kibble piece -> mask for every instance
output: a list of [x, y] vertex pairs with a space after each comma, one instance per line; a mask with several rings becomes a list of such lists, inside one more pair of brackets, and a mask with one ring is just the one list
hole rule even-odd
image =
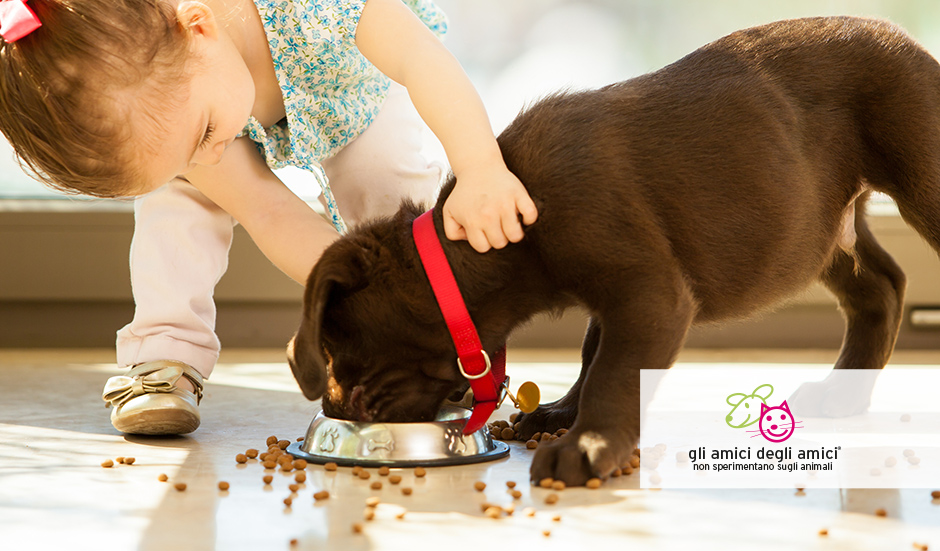
[[915, 456], [912, 456], [907, 458], [908, 462], [912, 465], [918, 465], [920, 462], [920, 458]]
[[566, 486], [564, 482], [560, 480], [557, 480], [552, 483], [552, 488], [557, 491], [561, 491], [565, 489]]
[[328, 491], [324, 490], [323, 490], [313, 494], [314, 499], [317, 501], [328, 499], [330, 495]]
[[542, 442], [546, 442], [550, 440], [552, 435], [551, 433], [545, 432], [546, 433], [542, 433], [540, 440]]
[[897, 464], [897, 460], [894, 456], [890, 456], [886, 458], [884, 463], [886, 467], [893, 467]]
[[369, 507], [373, 507], [373, 508], [378, 506], [380, 502], [380, 498], [375, 496], [367, 498], [366, 502], [366, 506]]
[[338, 465], [334, 462], [329, 462], [325, 464], [324, 465], [324, 469], [327, 471], [335, 471], [338, 469]]
[[630, 466], [635, 469], [640, 467], [640, 463], [639, 456], [638, 454], [631, 457], [630, 462]]
[[478, 481], [474, 483], [474, 489], [479, 492], [483, 492], [486, 488], [486, 484], [482, 481]]
[[120, 456], [115, 458], [115, 463], [122, 464], [124, 463], [124, 459], [126, 459], [122, 456]]
[[299, 542], [298, 541], [296, 538], [294, 538], [289, 541], [291, 547], [295, 547], [297, 546]]
[[252, 448], [246, 450], [245, 454], [247, 457], [252, 459], [257, 458], [259, 454], [259, 450]]
[[559, 499], [558, 495], [554, 493], [552, 493], [545, 497], [545, 503], [551, 505], [557, 503]]
[[380, 466], [378, 470], [378, 474], [381, 476], [388, 476], [390, 472], [390, 470], [388, 466]]
[[554, 481], [551, 477], [547, 477], [542, 479], [539, 482], [539, 486], [546, 489], [551, 488]]
[[509, 422], [511, 423], [515, 423], [517, 418], [518, 418], [519, 413], [517, 412], [509, 415]]
[[881, 517], [885, 517], [887, 516], [887, 512], [884, 508], [880, 508], [875, 510], [874, 514], [877, 516]]
[[537, 514], [535, 509], [531, 507], [528, 507], [523, 510], [523, 513], [528, 517], [533, 517]]
[[534, 440], [535, 439], [531, 439], [526, 442], [526, 448], [529, 449], [536, 449], [538, 445], [538, 441]]
[[822, 529], [820, 529], [818, 533], [819, 536], [828, 536], [828, 530], [824, 528]]
[[290, 440], [278, 440], [277, 445], [281, 450], [285, 450], [290, 444]]
[[165, 474], [161, 473], [158, 477], [158, 480], [162, 482], [166, 482], [168, 480], [168, 476]]
[[390, 475], [388, 479], [391, 484], [397, 484], [401, 482], [402, 478], [400, 475]]
[[406, 511], [402, 511], [396, 515], [396, 519], [401, 520], [405, 519]]
[[514, 499], [520, 499], [523, 495], [521, 491], [517, 490], [512, 490], [511, 489], [510, 494], [513, 498]]
[[293, 470], [293, 464], [290, 462], [285, 462], [281, 464], [281, 470], [284, 472], [289, 472]]
[[176, 490], [181, 492], [186, 490], [187, 486], [185, 483], [176, 483], [174, 486]]
[[401, 493], [406, 496], [411, 495], [413, 491], [412, 488], [408, 487], [402, 487], [401, 489]]
[[420, 478], [425, 476], [426, 474], [426, 469], [423, 467], [418, 466], [414, 470], [414, 476], [418, 477]]
[[553, 442], [558, 439], [559, 439], [559, 436], [552, 434], [549, 440], [552, 442]]
[[110, 468], [114, 466], [114, 462], [110, 459], [107, 459], [101, 463], [101, 467], [106, 468]]
[[284, 499], [283, 502], [285, 505], [285, 506], [290, 507], [292, 506], [292, 498], [290, 497], [288, 497]]
[[295, 474], [295, 482], [303, 484], [306, 480], [306, 473], [304, 472], [299, 472]]
[[372, 476], [369, 472], [365, 470], [361, 470], [358, 475], [359, 479], [366, 480], [368, 479]]
[[372, 521], [374, 519], [375, 515], [375, 511], [372, 507], [367, 507], [364, 511], [364, 520], [368, 521]]
[[503, 512], [501, 508], [495, 506], [491, 506], [486, 509], [484, 513], [488, 518], [497, 519], [501, 517]]
[[555, 522], [560, 522], [562, 519], [561, 515], [556, 515], [551, 519]]
[[511, 440], [515, 438], [515, 431], [511, 427], [507, 427], [500, 430], [499, 436], [503, 440]]
[[242, 464], [247, 463], [248, 459], [247, 455], [243, 454], [237, 454], [235, 457], [236, 462]]
[[932, 499], [940, 499], [940, 490], [934, 490], [936, 491], [932, 491], [931, 494]]
[[549, 530], [543, 530], [542, 534], [543, 534], [544, 537], [550, 537], [551, 533], [551, 531]]
[[279, 439], [275, 436], [269, 436], [266, 440], [266, 445], [270, 447], [271, 446], [277, 444], [278, 440]]
[[297, 437], [296, 440], [298, 442], [303, 442], [305, 439], [305, 437], [303, 436], [299, 437]]
[[532, 435], [531, 440], [540, 441], [541, 437], [541, 433], [539, 432], [537, 432]]
[[512, 481], [507, 481], [506, 484], [507, 488], [512, 489], [516, 487], [516, 482]]
[[302, 459], [297, 459], [293, 461], [293, 468], [296, 470], [305, 470], [308, 464], [306, 460]]
[[285, 454], [283, 454], [277, 457], [276, 462], [280, 465], [288, 464], [293, 465], [294, 460], [292, 456]]
[[363, 470], [364, 469], [360, 466], [356, 465], [355, 467], [354, 465], [351, 471], [353, 475], [358, 476]]
[[902, 422], [910, 422], [911, 420], [911, 415], [906, 413], [901, 415], [900, 420]]
[[229, 482], [223, 481], [219, 481], [218, 486], [219, 490], [224, 491], [225, 491], [229, 490], [230, 486]]
[[631, 465], [626, 465], [621, 469], [621, 473], [624, 475], [628, 475], [632, 474], [634, 469]]
[[297, 492], [299, 489], [299, 485], [297, 484], [290, 484], [288, 487], [291, 492]]
[[558, 437], [562, 436], [568, 432], [568, 429], [562, 428], [560, 429], [558, 429], [555, 433], [555, 435], [560, 436]]
[[371, 489], [374, 490], [381, 490], [383, 485], [381, 481], [376, 481], [371, 484]]
[[270, 484], [273, 480], [273, 476], [271, 475], [265, 475], [263, 478], [263, 482], [266, 484]]
[[913, 449], [904, 449], [903, 452], [904, 457], [911, 457], [915, 455], [915, 453]]
[[263, 467], [268, 470], [276, 469], [277, 465], [278, 464], [274, 461], [269, 459], [263, 462]]
[[488, 508], [496, 506], [493, 504], [488, 502], [484, 502], [480, 504], [480, 508], [481, 512], [485, 512]]
[[587, 481], [586, 486], [587, 488], [592, 489], [598, 489], [601, 485], [602, 481], [598, 478], [592, 478]]

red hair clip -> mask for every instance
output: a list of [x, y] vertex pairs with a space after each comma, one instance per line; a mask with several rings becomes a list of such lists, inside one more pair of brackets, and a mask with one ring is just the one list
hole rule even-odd
[[0, 36], [7, 42], [13, 42], [27, 35], [42, 25], [33, 11], [26, 5], [25, 0], [0, 0]]

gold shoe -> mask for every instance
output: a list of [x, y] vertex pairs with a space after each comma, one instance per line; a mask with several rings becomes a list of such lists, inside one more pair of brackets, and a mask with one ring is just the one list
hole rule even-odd
[[[197, 407], [203, 395], [203, 377], [192, 367], [184, 363], [172, 360], [158, 360], [135, 365], [123, 376], [111, 377], [106, 384], [101, 398], [112, 406], [111, 421], [116, 429], [124, 433], [150, 435], [172, 435], [190, 433], [197, 429], [200, 423], [200, 415]], [[195, 393], [177, 387], [175, 383], [184, 376], [191, 381], [195, 389]]]

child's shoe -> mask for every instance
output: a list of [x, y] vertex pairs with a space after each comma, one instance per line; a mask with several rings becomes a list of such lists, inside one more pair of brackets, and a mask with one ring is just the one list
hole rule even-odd
[[[200, 423], [200, 415], [197, 407], [202, 398], [203, 378], [195, 369], [184, 363], [172, 360], [158, 360], [135, 365], [125, 375], [110, 378], [105, 385], [102, 398], [112, 406], [111, 421], [116, 429], [125, 433], [151, 435], [173, 435], [189, 433], [197, 429]], [[195, 392], [179, 388], [176, 384], [182, 376], [192, 383]]]

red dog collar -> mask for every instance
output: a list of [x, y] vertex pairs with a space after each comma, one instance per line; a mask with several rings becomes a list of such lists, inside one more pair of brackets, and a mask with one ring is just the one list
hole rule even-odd
[[462, 375], [468, 379], [474, 396], [474, 403], [471, 416], [463, 430], [463, 434], [470, 434], [482, 428], [505, 396], [508, 380], [505, 374], [506, 351], [505, 346], [498, 350], [491, 359], [483, 348], [478, 334], [461, 295], [437, 234], [433, 220], [433, 209], [415, 219], [413, 223], [413, 236], [424, 268], [458, 353], [458, 367]]

